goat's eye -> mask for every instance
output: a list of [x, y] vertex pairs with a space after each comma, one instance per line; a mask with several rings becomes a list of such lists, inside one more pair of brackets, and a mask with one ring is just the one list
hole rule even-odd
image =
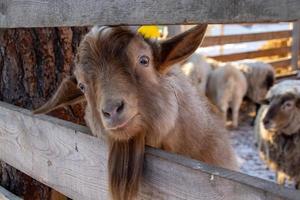
[[83, 92], [85, 92], [85, 85], [81, 83], [78, 84], [79, 89]]
[[149, 62], [149, 57], [144, 55], [145, 56], [141, 56], [139, 59], [139, 62], [141, 65], [148, 66]]

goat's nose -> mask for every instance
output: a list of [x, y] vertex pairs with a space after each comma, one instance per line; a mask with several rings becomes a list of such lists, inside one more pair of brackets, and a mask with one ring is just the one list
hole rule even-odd
[[105, 118], [109, 119], [114, 118], [114, 117], [119, 115], [123, 112], [124, 108], [124, 101], [122, 100], [109, 100], [108, 99], [102, 108], [102, 113]]

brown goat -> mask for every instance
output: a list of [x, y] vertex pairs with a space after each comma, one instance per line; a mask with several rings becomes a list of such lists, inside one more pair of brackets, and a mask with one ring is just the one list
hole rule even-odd
[[79, 47], [76, 62], [76, 68], [73, 76], [65, 79], [54, 96], [43, 106], [34, 113], [45, 113], [58, 107], [68, 105], [85, 99], [87, 103], [85, 119], [95, 136], [107, 135], [110, 147], [108, 165], [110, 190], [112, 198], [116, 200], [123, 200], [132, 199], [136, 196], [143, 165], [145, 144], [188, 156], [195, 159], [219, 166], [231, 169], [237, 169], [236, 159], [232, 149], [223, 123], [220, 117], [204, 96], [199, 96], [176, 64], [182, 61], [192, 54], [200, 44], [204, 36], [207, 25], [199, 25], [166, 41], [159, 42], [149, 41], [125, 27], [94, 27], [85, 37]]

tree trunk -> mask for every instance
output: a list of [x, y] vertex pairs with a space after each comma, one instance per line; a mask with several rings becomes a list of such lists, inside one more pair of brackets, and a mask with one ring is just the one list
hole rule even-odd
[[[63, 78], [67, 75], [72, 73], [74, 56], [82, 36], [87, 32], [87, 28], [64, 28], [45, 28], [23, 29], [12, 29], [0, 30], [0, 100], [29, 109], [35, 108], [43, 104], [55, 91]], [[25, 199], [36, 200], [46, 200], [51, 199], [51, 189], [8, 165], [1, 161], [0, 166], [0, 184], [9, 190]], [[84, 125], [83, 116], [83, 105], [76, 105], [67, 110], [62, 109], [52, 112], [52, 115]]]

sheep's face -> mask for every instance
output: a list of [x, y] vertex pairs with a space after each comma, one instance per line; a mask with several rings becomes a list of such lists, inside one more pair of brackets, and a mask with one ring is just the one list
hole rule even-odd
[[269, 103], [269, 107], [267, 112], [263, 120], [263, 123], [266, 129], [270, 130], [274, 130], [283, 129], [287, 127], [294, 116], [293, 114], [295, 110], [300, 109], [300, 98], [296, 96], [297, 95], [290, 93], [286, 93], [288, 94], [273, 97], [271, 100], [265, 100]]
[[275, 78], [273, 70], [271, 70], [271, 69], [267, 71], [267, 73], [260, 75], [265, 77], [261, 79], [257, 78], [257, 80], [254, 76], [253, 82], [254, 81], [252, 93], [253, 100], [257, 103], [258, 103], [264, 99], [266, 95], [269, 90], [273, 85], [275, 81]]
[[262, 91], [261, 92], [262, 94], [260, 95], [264, 98], [269, 90], [273, 85], [275, 81], [275, 77], [274, 74], [273, 69], [269, 71], [268, 71], [265, 77], [265, 78], [259, 86], [259, 88], [260, 86]]
[[275, 81], [275, 74], [273, 69], [271, 65], [260, 62], [253, 62], [247, 63], [248, 62], [239, 64], [239, 69], [245, 73], [247, 79], [248, 85], [247, 97], [251, 99], [254, 103], [259, 103], [264, 100], [269, 89], [271, 88]]

